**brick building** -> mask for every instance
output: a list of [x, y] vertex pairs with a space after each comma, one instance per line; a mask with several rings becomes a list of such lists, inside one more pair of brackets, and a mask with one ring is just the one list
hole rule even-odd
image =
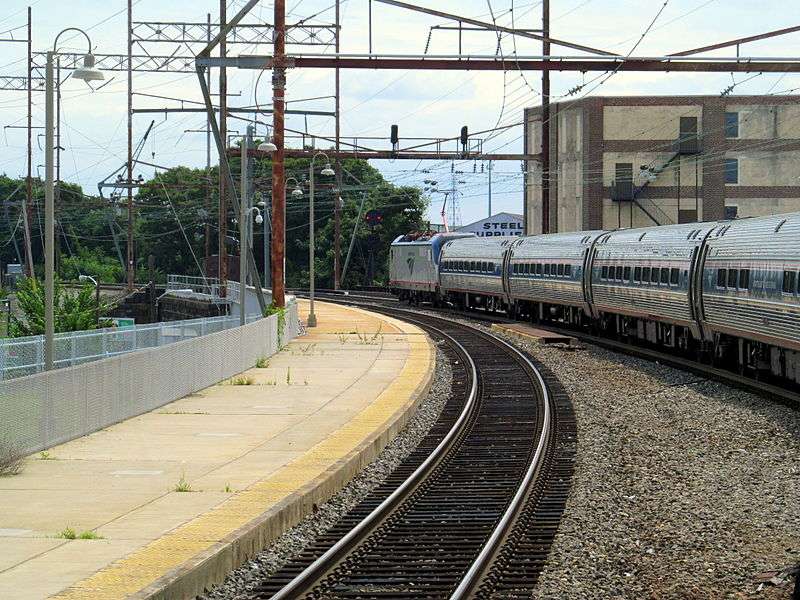
[[[550, 138], [550, 219], [552, 232], [643, 226], [753, 216], [800, 210], [800, 96], [668, 96], [660, 97], [593, 97], [551, 105]], [[531, 161], [527, 168], [524, 203], [526, 233], [541, 232], [541, 164]], [[525, 110], [525, 152], [541, 152], [541, 108], [537, 107]]]

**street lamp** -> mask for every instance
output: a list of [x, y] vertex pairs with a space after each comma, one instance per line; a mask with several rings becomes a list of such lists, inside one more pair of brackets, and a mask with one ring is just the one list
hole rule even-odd
[[99, 283], [97, 279], [91, 276], [87, 275], [79, 275], [79, 281], [84, 282], [89, 281], [94, 285], [95, 289], [96, 318], [96, 323], [99, 328], [100, 320], [100, 290]]
[[315, 284], [314, 280], [315, 274], [314, 262], [315, 252], [314, 227], [314, 202], [315, 192], [314, 171], [315, 163], [318, 156], [324, 156], [326, 163], [320, 173], [324, 176], [335, 176], [335, 172], [331, 167], [329, 157], [323, 152], [319, 152], [314, 155], [311, 161], [309, 169], [310, 203], [309, 213], [310, 217], [309, 222], [309, 291], [310, 305], [307, 326], [314, 327], [318, 324], [314, 310], [314, 290]]
[[92, 54], [91, 40], [86, 32], [78, 28], [66, 28], [56, 36], [52, 50], [46, 53], [46, 103], [45, 192], [45, 346], [45, 370], [51, 370], [54, 365], [54, 331], [55, 327], [54, 312], [54, 165], [53, 155], [54, 145], [54, 58], [58, 49], [58, 38], [67, 31], [79, 32], [85, 36], [88, 44], [88, 51], [84, 58], [84, 65], [73, 72], [72, 77], [88, 82], [104, 80], [104, 74], [95, 68], [95, 60]]

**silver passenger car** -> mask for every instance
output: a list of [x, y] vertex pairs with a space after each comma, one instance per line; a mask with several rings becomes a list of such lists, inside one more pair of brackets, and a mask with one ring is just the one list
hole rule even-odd
[[448, 296], [451, 300], [463, 298], [467, 301], [465, 294], [473, 294], [485, 296], [497, 301], [507, 302], [507, 298], [503, 285], [503, 265], [505, 253], [510, 245], [517, 239], [483, 238], [474, 237], [450, 241], [444, 245], [441, 255], [440, 266], [440, 285], [442, 295]]
[[[703, 264], [702, 293], [702, 322], [707, 335], [725, 334], [793, 350], [800, 351], [800, 221], [800, 213], [747, 219], [720, 224], [708, 238]], [[795, 380], [800, 380], [800, 364], [796, 368]], [[790, 362], [794, 363], [795, 357], [793, 352]]]
[[555, 304], [582, 308], [588, 317], [591, 309], [586, 301], [584, 275], [591, 248], [596, 239], [605, 232], [599, 231], [586, 231], [582, 232], [529, 236], [522, 238], [511, 249], [508, 271], [508, 283], [511, 299], [516, 302], [532, 302], [546, 304]]
[[[715, 227], [715, 223], [693, 223], [686, 224], [615, 231], [602, 235], [595, 245], [592, 255], [590, 299], [596, 319], [604, 315], [622, 315], [635, 320], [622, 320], [617, 327], [622, 334], [632, 334], [655, 343], [675, 344], [674, 327], [686, 328], [696, 340], [701, 338], [698, 320], [698, 299], [694, 297], [692, 283], [696, 277], [699, 251], [706, 237]], [[669, 328], [658, 328], [656, 324], [667, 324]], [[637, 331], [626, 330], [635, 326]]]

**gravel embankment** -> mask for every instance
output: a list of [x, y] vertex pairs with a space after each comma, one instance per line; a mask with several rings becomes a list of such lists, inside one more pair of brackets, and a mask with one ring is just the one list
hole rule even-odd
[[556, 373], [574, 402], [578, 431], [577, 464], [565, 514], [534, 599], [668, 598], [673, 599], [740, 598], [790, 598], [792, 585], [758, 591], [757, 575], [800, 562], [800, 412], [763, 398], [665, 366], [591, 347], [576, 350], [516, 342]]
[[442, 351], [437, 347], [435, 376], [429, 392], [421, 402], [409, 423], [375, 460], [366, 467], [347, 485], [319, 508], [316, 512], [285, 533], [255, 557], [231, 573], [224, 582], [205, 595], [199, 597], [200, 600], [243, 600], [249, 598], [249, 591], [262, 580], [275, 572], [333, 525], [353, 507], [386, 479], [392, 472], [416, 447], [436, 421], [451, 391], [452, 377], [451, 365]]

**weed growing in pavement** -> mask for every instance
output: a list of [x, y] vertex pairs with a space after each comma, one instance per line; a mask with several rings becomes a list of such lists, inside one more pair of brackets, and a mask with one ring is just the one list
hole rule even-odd
[[76, 539], [77, 535], [74, 529], [70, 528], [71, 527], [66, 527], [60, 532], [55, 536], [58, 538], [72, 540]]
[[39, 455], [39, 459], [42, 460], [55, 460], [55, 457], [51, 455], [48, 451], [41, 451]]
[[77, 537], [77, 539], [86, 540], [91, 540], [104, 539], [104, 537], [93, 531], [89, 530], [80, 533]]
[[185, 474], [182, 474], [179, 480], [174, 487], [172, 491], [179, 492], [189, 492], [193, 491], [189, 482], [185, 478]]
[[348, 335], [349, 334], [343, 333], [337, 333], [337, 336], [341, 345], [343, 345], [347, 343]]
[[21, 449], [9, 441], [5, 440], [0, 440], [0, 477], [17, 475], [24, 469], [24, 459], [25, 455]]
[[234, 378], [230, 381], [230, 385], [239, 386], [250, 386], [254, 385], [255, 381], [252, 377], [248, 376], [239, 376]]
[[230, 485], [231, 484], [226, 484], [223, 490], [226, 493], [232, 493], [233, 491], [233, 490]]
[[265, 369], [269, 367], [269, 358], [265, 357], [260, 357], [256, 362], [255, 366], [259, 369]]
[[287, 385], [291, 385], [291, 367], [287, 367], [286, 382]]

